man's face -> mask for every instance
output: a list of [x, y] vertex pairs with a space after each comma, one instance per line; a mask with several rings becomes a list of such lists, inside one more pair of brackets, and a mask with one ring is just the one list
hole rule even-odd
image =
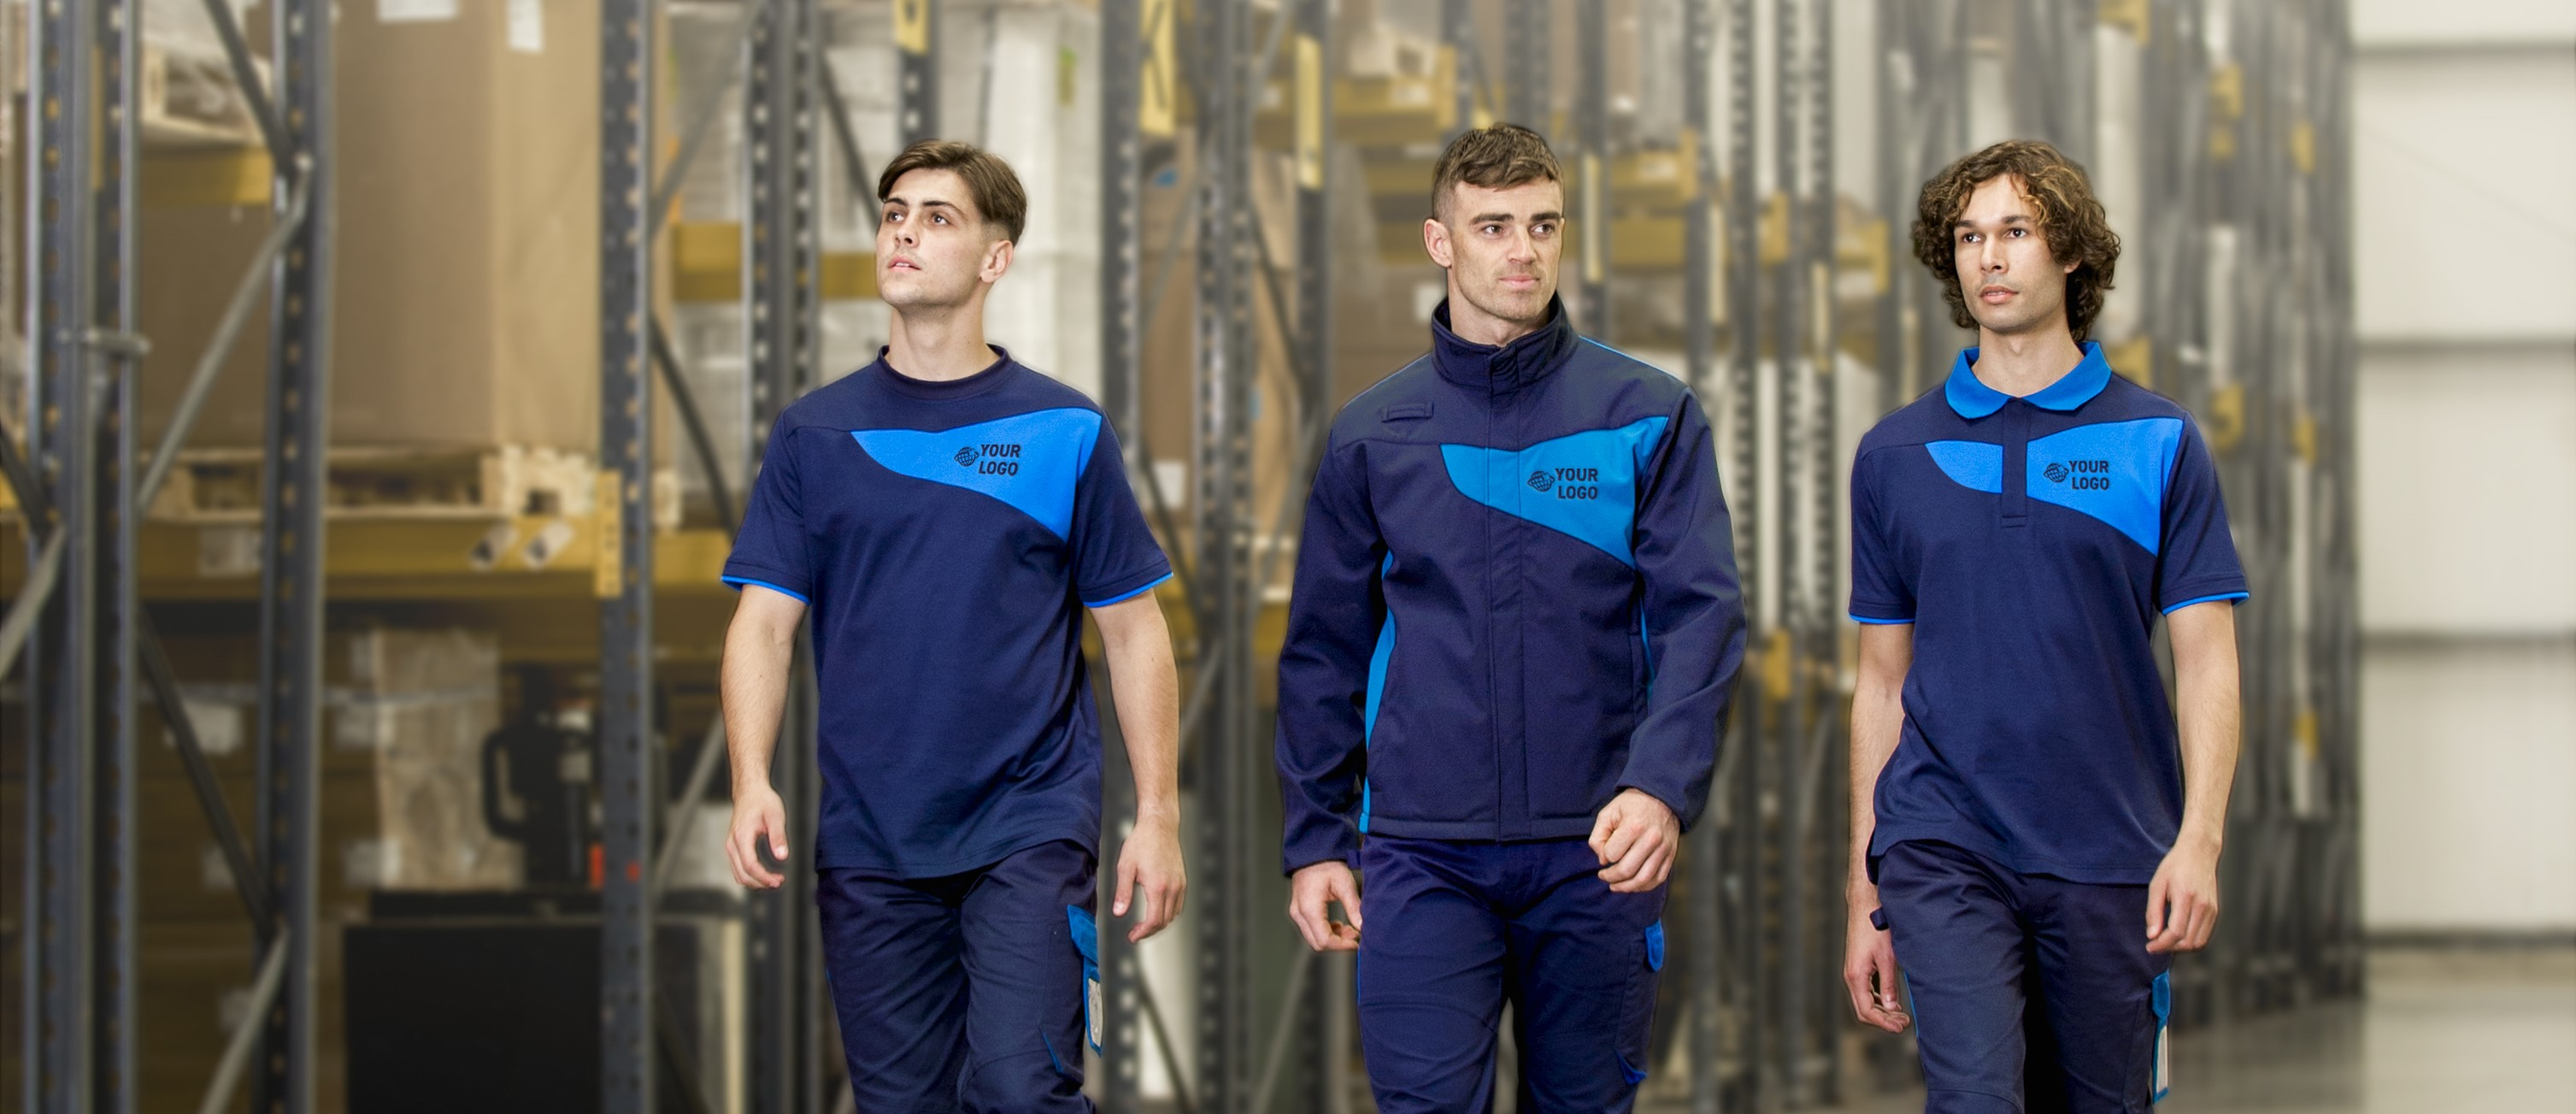
[[[1459, 182], [1452, 187], [1443, 215], [1426, 222], [1425, 244], [1435, 262], [1449, 271], [1453, 291], [1480, 314], [1524, 327], [1541, 325], [1556, 291], [1564, 221], [1562, 184], [1542, 179], [1496, 190]], [[1453, 324], [1460, 307], [1452, 306]]]
[[878, 289], [883, 301], [898, 309], [963, 305], [981, 285], [997, 280], [1009, 262], [1010, 244], [991, 238], [994, 233], [976, 210], [964, 179], [952, 169], [912, 170], [898, 178], [882, 204], [876, 241]]
[[2038, 217], [2023, 194], [2023, 183], [2014, 175], [2002, 175], [1978, 185], [1953, 227], [1954, 267], [1971, 314], [1985, 331], [2005, 336], [2054, 325], [2063, 329], [2066, 278], [2077, 264], [2058, 264], [2047, 245]]

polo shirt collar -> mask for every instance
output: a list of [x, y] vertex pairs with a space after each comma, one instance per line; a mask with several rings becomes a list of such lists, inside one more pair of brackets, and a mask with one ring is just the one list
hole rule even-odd
[[[2099, 394], [2107, 385], [2112, 372], [2097, 342], [2087, 340], [2079, 344], [2084, 356], [2073, 369], [2045, 388], [2024, 398], [2031, 404], [2054, 411], [2067, 412], [2075, 410]], [[2013, 397], [1985, 385], [1971, 370], [1981, 350], [1973, 347], [1964, 349], [1955, 360], [1945, 386], [1945, 397], [1952, 409], [1965, 419], [1979, 419], [1994, 413]]]

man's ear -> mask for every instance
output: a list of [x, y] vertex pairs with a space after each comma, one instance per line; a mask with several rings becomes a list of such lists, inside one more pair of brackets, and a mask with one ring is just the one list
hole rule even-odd
[[988, 246], [979, 273], [979, 279], [986, 284], [995, 283], [1006, 273], [1014, 257], [1015, 243], [1009, 240], [997, 240]]
[[1445, 270], [1453, 266], [1452, 246], [1448, 230], [1444, 222], [1435, 216], [1424, 220], [1423, 233], [1426, 252], [1434, 263]]

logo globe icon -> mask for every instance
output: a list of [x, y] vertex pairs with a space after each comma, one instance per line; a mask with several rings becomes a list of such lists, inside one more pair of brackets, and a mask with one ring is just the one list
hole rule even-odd
[[2062, 483], [2069, 477], [2070, 473], [2066, 465], [2061, 462], [2047, 464], [2043, 473], [2046, 478], [2052, 482]]
[[1527, 482], [1535, 491], [1546, 492], [1552, 488], [1554, 481], [1552, 474], [1544, 470], [1539, 470], [1532, 473]]
[[980, 456], [979, 450], [974, 446], [970, 445], [959, 449], [953, 458], [957, 464], [963, 467], [970, 467], [974, 465]]

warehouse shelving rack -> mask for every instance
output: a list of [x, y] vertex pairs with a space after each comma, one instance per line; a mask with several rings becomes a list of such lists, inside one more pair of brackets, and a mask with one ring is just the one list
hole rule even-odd
[[[1833, 4], [1825, 0], [1683, 0], [1649, 7], [1683, 45], [1685, 375], [1719, 420], [1753, 632], [1708, 818], [1692, 832], [1671, 914], [1691, 944], [1668, 980], [1667, 1040], [1681, 1043], [1692, 1111], [1778, 1110], [1834, 1099], [1847, 1040], [1838, 988], [1844, 709], [1851, 664], [1840, 617], [1840, 377], [1868, 359], [1887, 409], [1936, 384], [1956, 342], [1938, 293], [1906, 259], [1914, 187], [1971, 141], [1967, 62], [1980, 3], [2056, 59], [2046, 92], [2013, 105], [2013, 125], [2094, 155], [2087, 60], [2103, 30], [2138, 40], [2144, 98], [2149, 197], [2126, 277], [2145, 286], [2140, 376], [2192, 406], [2222, 457], [2259, 603], [2244, 612], [2248, 715], [2221, 943], [2179, 975], [2202, 1019], [2358, 989], [2350, 302], [2347, 34], [2342, 0], [2220, 7], [2207, 0], [1882, 0], [1877, 7], [1875, 227], [1845, 222], [1834, 189]], [[686, 1044], [661, 1017], [644, 944], [669, 858], [654, 715], [656, 595], [706, 588], [727, 547], [723, 529], [653, 530], [653, 407], [674, 407], [729, 529], [771, 417], [819, 379], [819, 308], [840, 273], [818, 242], [817, 187], [824, 172], [861, 173], [848, 111], [815, 32], [822, 0], [746, 0], [742, 88], [750, 209], [738, 234], [756, 425], [744, 459], [717, 461], [652, 303], [656, 234], [712, 111], [692, 105], [677, 167], [656, 156], [653, 0], [603, 0], [601, 505], [550, 563], [468, 583], [419, 544], [472, 526], [336, 523], [323, 535], [331, 259], [330, 44], [317, 0], [280, 0], [273, 10], [275, 85], [262, 85], [228, 3], [210, 4], [266, 149], [275, 224], [195, 380], [206, 382], [265, 292], [273, 340], [262, 540], [258, 807], [246, 826], [226, 812], [186, 715], [166, 717], [262, 948], [251, 1014], [209, 1091], [221, 1100], [249, 1075], [260, 1111], [312, 1110], [320, 604], [334, 598], [526, 598], [582, 593], [598, 600], [606, 815], [602, 1082], [612, 1111], [651, 1110], [659, 1073], [695, 1070]], [[1184, 731], [1192, 829], [1196, 998], [1148, 985], [1133, 948], [1106, 932], [1104, 1104], [1110, 1110], [1347, 1110], [1353, 1089], [1349, 964], [1284, 946], [1267, 900], [1278, 887], [1262, 829], [1267, 724], [1255, 681], [1280, 538], [1331, 411], [1333, 166], [1338, 146], [1417, 128], [1424, 143], [1496, 115], [1556, 130], [1548, 46], [1557, 6], [1507, 0], [1499, 51], [1478, 39], [1470, 0], [1441, 5], [1452, 85], [1437, 110], [1406, 116], [1330, 73], [1333, 4], [1100, 0], [1103, 403], [1122, 430], [1142, 430], [1141, 336], [1180, 265], [1191, 271], [1197, 408], [1186, 530], [1153, 493], [1187, 590], [1169, 595], [1193, 644]], [[29, 556], [0, 634], [0, 663], [25, 646], [30, 808], [25, 1089], [32, 1110], [134, 1109], [134, 715], [144, 699], [175, 708], [178, 688], [137, 595], [241, 599], [246, 587], [194, 580], [140, 511], [167, 476], [188, 421], [149, 450], [133, 440], [134, 84], [139, 3], [32, 6], [28, 335], [35, 417], [0, 445]], [[809, 884], [752, 900], [752, 1110], [834, 1109]], [[1192, 128], [1197, 258], [1148, 267], [1137, 222], [1146, 150]], [[1626, 156], [1607, 147], [1600, 5], [1575, 19], [1578, 212], [1596, 222]], [[1298, 213], [1286, 260], [1249, 219], [1270, 82], [1283, 81]], [[895, 0], [903, 136], [937, 134], [937, 3]], [[1296, 450], [1280, 506], [1254, 504], [1251, 406], [1264, 375], [1285, 372]], [[813, 808], [811, 665], [801, 672], [774, 775], [795, 808]], [[1606, 234], [1570, 274], [1593, 305], [1616, 265]], [[723, 743], [720, 724], [696, 744], [682, 798], [703, 793]], [[1106, 862], [1115, 862], [1128, 782], [1111, 745]], [[1873, 255], [1883, 281], [1862, 315], [1836, 289]], [[1176, 1101], [1148, 1103], [1141, 1049], [1159, 1044]], [[1264, 368], [1256, 341], [1265, 321], [1293, 342], [1283, 368]], [[2205, 289], [2215, 251], [2233, 251], [2234, 289]], [[1172, 1055], [1183, 1026], [1196, 1036], [1193, 1062]]]

